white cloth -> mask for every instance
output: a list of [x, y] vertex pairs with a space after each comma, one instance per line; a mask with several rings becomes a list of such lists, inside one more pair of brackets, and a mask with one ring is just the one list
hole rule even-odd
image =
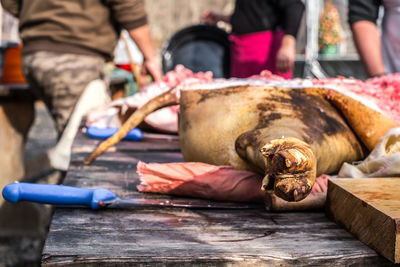
[[83, 117], [92, 109], [110, 102], [110, 98], [107, 92], [107, 86], [103, 80], [98, 79], [89, 83], [85, 89], [77, 102], [66, 127], [61, 137], [56, 146], [47, 151], [49, 160], [52, 167], [61, 170], [67, 170], [70, 162], [71, 148], [73, 141], [78, 130]]
[[400, 14], [400, 0], [383, 0], [384, 10], [384, 15], [382, 23], [382, 55], [385, 67], [387, 73], [393, 73], [400, 72]]
[[390, 130], [382, 139], [365, 160], [358, 164], [357, 163], [353, 164], [344, 163], [341, 168], [338, 174], [338, 177], [343, 178], [359, 178], [382, 177], [396, 177], [400, 176], [400, 127], [398, 127]]

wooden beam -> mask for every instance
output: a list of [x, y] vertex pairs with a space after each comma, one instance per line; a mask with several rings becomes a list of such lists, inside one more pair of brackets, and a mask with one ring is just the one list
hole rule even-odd
[[326, 209], [327, 215], [354, 235], [361, 241], [391, 261], [396, 263], [400, 263], [400, 178], [361, 178], [359, 179], [330, 179], [328, 183], [328, 191]]

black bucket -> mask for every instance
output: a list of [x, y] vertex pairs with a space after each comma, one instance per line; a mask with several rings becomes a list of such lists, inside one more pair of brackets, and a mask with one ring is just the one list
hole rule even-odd
[[162, 65], [164, 73], [174, 69], [176, 65], [181, 64], [194, 72], [199, 72], [212, 71], [214, 78], [230, 78], [230, 46], [227, 32], [215, 26], [209, 25], [201, 24], [187, 27], [175, 33], [165, 44], [162, 53]]

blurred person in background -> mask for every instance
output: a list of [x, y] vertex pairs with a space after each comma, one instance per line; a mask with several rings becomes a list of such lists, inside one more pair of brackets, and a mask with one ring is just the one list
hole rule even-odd
[[[367, 74], [371, 77], [381, 76], [390, 73], [400, 72], [400, 0], [349, 0], [349, 21], [353, 35], [354, 42], [366, 70]], [[382, 5], [384, 9], [381, 32], [377, 25], [377, 21], [379, 16], [379, 10]]]
[[[151, 75], [156, 82], [162, 78], [161, 69], [157, 61], [151, 40], [144, 0], [71, 0], [67, 1], [45, 0], [35, 1], [1, 0], [3, 8], [19, 19], [19, 33], [23, 43], [22, 56], [22, 66], [24, 75], [31, 89], [36, 97], [44, 102], [54, 120], [59, 140], [58, 146], [49, 157], [50, 165], [56, 169], [66, 170], [69, 163], [69, 149], [83, 113], [84, 108], [77, 109], [77, 102], [93, 81], [100, 81], [101, 86], [97, 86], [91, 96], [87, 97], [81, 106], [97, 104], [92, 100], [103, 91], [107, 91], [104, 69], [106, 61], [111, 61], [121, 30], [126, 29], [143, 55], [142, 75]], [[72, 127], [66, 127], [70, 121], [76, 121]], [[78, 114], [74, 120], [70, 119], [73, 114]]]
[[203, 14], [202, 20], [206, 23], [215, 24], [219, 21], [223, 21], [231, 24], [232, 30], [229, 38], [231, 43], [231, 77], [244, 78], [257, 74], [266, 69], [285, 78], [292, 78], [296, 51], [296, 37], [305, 7], [301, 0], [236, 0], [234, 10], [231, 15], [227, 15], [215, 12], [211, 10], [206, 10]]

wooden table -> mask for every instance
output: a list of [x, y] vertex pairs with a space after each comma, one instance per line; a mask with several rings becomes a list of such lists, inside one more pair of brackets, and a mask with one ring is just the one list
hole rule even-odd
[[[135, 210], [108, 210], [94, 211], [86, 209], [76, 209], [56, 208], [42, 254], [42, 266], [67, 266], [87, 265], [91, 266], [140, 265], [165, 265], [180, 266], [203, 265], [211, 266], [232, 264], [241, 266], [282, 265], [348, 266], [389, 266], [390, 262], [363, 244], [327, 218], [323, 212], [273, 213], [267, 212], [262, 209], [224, 210], [187, 209], [183, 208], [142, 208]], [[146, 162], [172, 162], [183, 161], [178, 142], [173, 140], [146, 140], [138, 143], [125, 141], [100, 157], [91, 166], [83, 166], [82, 161], [99, 141], [87, 138], [82, 134], [78, 134], [74, 142], [71, 165], [64, 181], [65, 185], [93, 188], [107, 188], [123, 198], [173, 198], [163, 195], [137, 193], [138, 177], [135, 171], [138, 160]]]

